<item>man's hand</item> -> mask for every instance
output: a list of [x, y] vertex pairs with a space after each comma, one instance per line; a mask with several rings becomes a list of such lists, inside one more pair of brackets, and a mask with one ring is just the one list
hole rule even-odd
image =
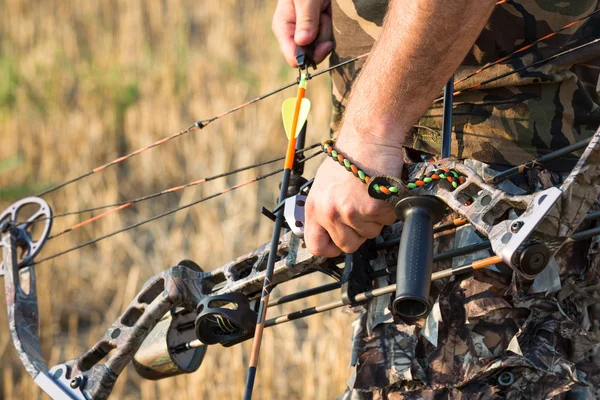
[[[339, 255], [342, 251], [348, 253], [355, 252], [366, 239], [377, 237], [384, 225], [390, 225], [396, 220], [392, 205], [384, 201], [371, 198], [368, 194], [366, 185], [351, 173], [328, 157], [320, 167], [308, 197], [305, 209], [306, 215], [305, 238], [308, 250], [313, 254], [321, 256], [332, 257]], [[343, 140], [350, 135], [342, 135], [336, 146], [336, 150], [350, 159], [355, 164], [364, 168], [367, 174], [386, 174], [398, 176], [402, 168], [402, 152], [394, 148], [351, 140]]]
[[[427, 109], [461, 62], [481, 31], [493, 8], [496, 0], [455, 0], [451, 2], [444, 0], [390, 0], [382, 31], [352, 88], [352, 93], [344, 114], [343, 125], [335, 148], [371, 176], [382, 174], [400, 176], [402, 165], [402, 147], [406, 133], [415, 122]], [[384, 224], [391, 224], [395, 218], [391, 205], [383, 201], [370, 198], [363, 183], [329, 158], [319, 169], [306, 204], [305, 240], [308, 248], [314, 255], [335, 256], [342, 251], [353, 252], [368, 238], [377, 236]], [[298, 33], [310, 24], [303, 24], [308, 13], [298, 13], [303, 18], [296, 18], [291, 0], [280, 0], [276, 16], [287, 15], [286, 21], [294, 21], [286, 29], [288, 39], [295, 30], [296, 44], [302, 36]], [[314, 21], [316, 13], [315, 2], [306, 0], [301, 6], [313, 5], [310, 21]], [[291, 48], [282, 46], [286, 55], [293, 53]]]
[[333, 48], [333, 41], [331, 11], [331, 0], [279, 0], [272, 20], [272, 29], [279, 43], [284, 57], [290, 66], [298, 67], [295, 56], [297, 46], [306, 46], [315, 42], [314, 60], [317, 64], [324, 60]]

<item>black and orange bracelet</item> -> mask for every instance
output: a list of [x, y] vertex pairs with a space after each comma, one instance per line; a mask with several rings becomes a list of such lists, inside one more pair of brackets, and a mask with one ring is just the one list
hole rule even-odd
[[[445, 180], [451, 184], [451, 190], [455, 189], [466, 181], [466, 177], [455, 170], [451, 170], [446, 168], [439, 168], [419, 178], [411, 180], [404, 184], [404, 188], [409, 190], [424, 186], [429, 183]], [[334, 147], [335, 140], [330, 139], [321, 143], [323, 152], [351, 172], [364, 183], [368, 185], [372, 178], [359, 168], [348, 159], [338, 152]], [[391, 195], [399, 193], [399, 188], [395, 186], [387, 186], [374, 184], [373, 189], [377, 192], [387, 195]]]

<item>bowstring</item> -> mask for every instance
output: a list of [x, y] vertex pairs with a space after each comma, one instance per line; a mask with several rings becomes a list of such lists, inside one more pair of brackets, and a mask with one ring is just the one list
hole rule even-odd
[[[171, 193], [179, 191], [188, 187], [194, 186], [217, 179], [230, 176], [238, 173], [253, 169], [283, 160], [286, 156], [283, 156], [242, 167], [191, 182], [173, 187], [151, 194], [137, 198], [99, 206], [73, 211], [69, 211], [53, 215], [52, 217], [41, 218], [30, 222], [31, 225], [49, 220], [53, 220], [69, 216], [77, 215], [85, 213], [97, 211], [109, 208], [124, 206], [131, 203], [137, 203]], [[320, 146], [320, 143], [316, 143], [304, 148], [296, 150], [296, 154], [300, 154], [305, 151], [307, 151]]]
[[[146, 224], [148, 223], [175, 213], [220, 196], [256, 182], [260, 181], [283, 172], [283, 168], [282, 168], [266, 174], [258, 176], [251, 180], [239, 184], [195, 201], [175, 208], [145, 220], [133, 224], [107, 234], [83, 243], [63, 251], [48, 256], [30, 264], [30, 266], [37, 265], [50, 260], [69, 253], [99, 242], [103, 240]], [[320, 149], [318, 151], [307, 157], [302, 160], [298, 160], [299, 163], [304, 163], [323, 153]]]
[[95, 168], [90, 171], [49, 188], [36, 195], [36, 197], [41, 197], [85, 178], [96, 173], [104, 170], [109, 167], [113, 166], [155, 147], [159, 146], [171, 140], [196, 130], [200, 128], [195, 124], [184, 130], [155, 142], [150, 145], [146, 146], [124, 156], [122, 156], [112, 161]]
[[[48, 241], [80, 228], [114, 213], [118, 212], [135, 204], [155, 198], [168, 194], [180, 191], [184, 189], [202, 184], [216, 179], [233, 175], [237, 173], [253, 169], [279, 161], [285, 158], [285, 156], [277, 158], [243, 167], [213, 176], [197, 180], [181, 185], [169, 188], [162, 191], [134, 199], [78, 211], [59, 214], [51, 218], [39, 219], [34, 222], [41, 221], [92, 211], [114, 207], [116, 207], [99, 215], [91, 217], [68, 228], [56, 234], [49, 237]], [[317, 143], [302, 149], [296, 150], [296, 154], [300, 154], [305, 151], [313, 149], [321, 145]]]
[[[133, 157], [153, 148], [194, 131], [203, 129], [211, 123], [248, 106], [285, 90], [298, 84], [299, 78], [296, 81], [289, 83], [232, 108], [222, 113], [207, 119], [199, 120], [184, 130], [159, 140], [147, 146], [138, 149], [130, 153], [93, 169], [83, 174], [51, 187], [37, 194], [36, 197], [41, 197], [72, 184], [112, 166], [119, 164]], [[307, 75], [308, 80], [326, 73], [332, 70], [354, 62], [365, 57], [370, 53], [365, 53], [319, 71]]]

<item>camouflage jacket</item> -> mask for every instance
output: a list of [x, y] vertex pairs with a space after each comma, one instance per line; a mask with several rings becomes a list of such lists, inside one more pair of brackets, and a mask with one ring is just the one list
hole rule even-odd
[[[598, 274], [600, 240], [569, 244], [533, 282], [525, 282], [494, 268], [433, 283], [431, 295], [436, 304], [427, 319], [414, 326], [393, 324], [388, 308], [390, 297], [373, 300], [360, 311], [355, 326], [352, 375], [343, 399], [531, 399], [600, 397], [599, 354], [600, 332], [600, 281]], [[516, 74], [479, 89], [455, 97], [452, 156], [464, 159], [485, 177], [490, 175], [488, 163], [506, 165], [521, 163], [592, 135], [600, 123], [600, 46], [589, 46], [584, 52], [572, 53], [540, 68]], [[596, 1], [563, 2], [556, 0], [523, 0], [506, 2], [497, 6], [480, 36], [456, 74], [457, 79], [593, 11], [598, 6]], [[387, 0], [333, 0], [332, 5], [336, 46], [330, 62], [334, 64], [369, 51], [380, 32], [387, 5]], [[523, 53], [521, 57], [493, 67], [461, 84], [457, 89], [461, 89], [583, 43], [600, 36], [600, 17], [594, 16]], [[441, 120], [441, 103], [431, 107], [417, 124], [431, 129], [415, 129], [409, 133], [406, 147], [438, 155], [441, 142]], [[332, 72], [334, 109], [331, 133], [336, 134], [354, 80], [363, 65], [359, 61]], [[537, 191], [560, 183], [565, 174], [536, 169], [531, 171], [518, 183], [504, 182], [504, 191], [519, 193]], [[438, 236], [435, 243], [437, 253], [483, 240], [470, 227], [465, 226]], [[434, 271], [466, 263], [489, 255], [486, 250], [469, 256], [435, 264]], [[567, 157], [547, 167], [555, 171], [568, 170], [574, 157]], [[383, 230], [385, 237], [399, 234]], [[389, 284], [385, 277], [379, 285]]]
[[[352, 372], [343, 400], [418, 399], [579, 399], [600, 398], [600, 278], [598, 274], [600, 237], [592, 241], [575, 242], [564, 247], [559, 254], [533, 282], [520, 280], [509, 270], [490, 267], [474, 273], [433, 282], [430, 295], [435, 302], [430, 315], [415, 325], [394, 324], [389, 309], [391, 296], [383, 296], [356, 310], [359, 316], [354, 325]], [[508, 193], [517, 194], [545, 189], [562, 183], [566, 174], [536, 169], [528, 171], [526, 179], [517, 186], [508, 180], [499, 186]], [[434, 242], [434, 254], [483, 241], [471, 226], [464, 227], [438, 234]], [[461, 265], [493, 255], [488, 249], [434, 264], [434, 272]], [[396, 249], [388, 253], [382, 253], [372, 264], [375, 269], [395, 264]], [[464, 162], [486, 179], [496, 172], [477, 160]], [[379, 241], [399, 236], [399, 232], [386, 228]], [[420, 176], [426, 164], [412, 164], [413, 176]], [[378, 286], [389, 285], [392, 278], [379, 278]], [[458, 216], [451, 214], [445, 220], [452, 220]]]
[[[591, 136], [600, 124], [600, 42], [581, 51], [570, 53], [538, 68], [524, 71], [486, 85], [482, 89], [470, 91], [455, 97], [452, 155], [458, 158], [467, 158], [489, 163], [515, 165]], [[564, 1], [556, 0], [517, 0], [497, 5], [482, 32], [455, 75], [457, 81], [487, 63], [495, 61], [528, 44], [594, 11], [599, 3], [595, 0]], [[332, 4], [334, 31], [336, 46], [331, 58], [331, 65], [368, 52], [380, 33], [387, 6], [387, 0], [333, 0]], [[459, 84], [455, 89], [460, 90], [499, 75], [600, 37], [600, 15], [597, 14], [522, 53], [520, 57], [497, 65]], [[408, 136], [406, 146], [437, 155], [441, 146], [441, 103], [435, 103], [417, 124], [431, 129], [413, 129]], [[362, 66], [362, 60], [337, 69], [332, 73], [334, 111], [332, 121], [332, 132], [337, 131], [353, 81]], [[564, 159], [551, 166], [553, 170], [569, 168], [573, 165]]]

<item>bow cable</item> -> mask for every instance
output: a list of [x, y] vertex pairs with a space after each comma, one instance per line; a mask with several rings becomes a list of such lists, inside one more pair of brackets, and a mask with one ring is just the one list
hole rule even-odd
[[[267, 165], [285, 159], [285, 156], [280, 157], [243, 167], [239, 168], [184, 184], [173, 187], [151, 194], [143, 196], [138, 198], [90, 208], [74, 211], [69, 211], [49, 217], [37, 219], [28, 223], [28, 225], [33, 225], [37, 223], [49, 220], [53, 220], [64, 217], [111, 208], [113, 209], [83, 221], [64, 231], [54, 235], [48, 238], [49, 240], [56, 237], [73, 230], [125, 208], [137, 203], [182, 190], [186, 188], [194, 186], [220, 178], [230, 176], [235, 174], [241, 172]], [[296, 150], [297, 154], [317, 147], [321, 144], [317, 143], [310, 146]]]
[[455, 87], [466, 80], [481, 73], [486, 70], [501, 63], [512, 59], [520, 53], [532, 48], [537, 44], [551, 38], [564, 31], [578, 24], [600, 12], [600, 8], [588, 14], [575, 20], [556, 30], [542, 37], [535, 40], [529, 44], [522, 47], [495, 61], [486, 64], [475, 71], [458, 80], [454, 84]]
[[[529, 64], [519, 68], [515, 70], [504, 73], [492, 78], [488, 79], [459, 91], [454, 91], [453, 97], [473, 90], [478, 89], [485, 85], [499, 80], [514, 74], [519, 73], [528, 69], [540, 66], [548, 62], [573, 52], [582, 49], [600, 42], [600, 38], [597, 38], [581, 45], [556, 53], [550, 56], [538, 61]], [[434, 100], [434, 103], [443, 100], [443, 96]]]
[[[116, 165], [144, 152], [181, 136], [197, 130], [202, 129], [211, 123], [248, 106], [285, 90], [299, 84], [301, 79], [297, 80], [273, 90], [232, 108], [227, 111], [205, 120], [199, 120], [186, 129], [177, 133], [159, 140], [145, 147], [140, 148], [128, 154], [93, 169], [83, 174], [51, 187], [37, 194], [36, 197], [41, 197], [81, 180], [89, 176], [102, 171], [109, 167]], [[365, 53], [316, 72], [312, 74], [306, 73], [305, 79], [308, 80], [326, 73], [332, 70], [354, 62], [369, 55], [369, 53]]]
[[[215, 198], [240, 188], [265, 179], [285, 171], [282, 169], [278, 169], [278, 170], [262, 175], [248, 181], [243, 182], [222, 191], [173, 209], [145, 220], [138, 222], [134, 224], [91, 240], [66, 250], [48, 256], [30, 264], [30, 266], [37, 265], [55, 258], [98, 242], [121, 233], [138, 227], [166, 216], [173, 214], [177, 212]], [[298, 162], [305, 162], [312, 159], [320, 154], [324, 154], [320, 149], [315, 153]]]
[[[236, 169], [210, 177], [204, 178], [188, 183], [166, 189], [162, 191], [134, 199], [113, 204], [93, 208], [94, 210], [116, 207], [96, 216], [91, 217], [83, 221], [76, 224], [69, 228], [49, 237], [48, 240], [50, 240], [77, 229], [135, 204], [171, 193], [177, 192], [187, 188], [195, 186], [223, 177], [230, 176], [237, 173], [269, 164], [285, 159], [285, 157], [278, 157], [278, 158]], [[61, 216], [77, 214], [85, 212], [88, 210], [81, 210], [76, 212], [60, 214], [53, 217], [54, 219]], [[320, 145], [316, 144], [296, 151], [296, 153], [300, 153], [306, 150], [310, 150]], [[49, 218], [37, 220], [42, 221]]]

